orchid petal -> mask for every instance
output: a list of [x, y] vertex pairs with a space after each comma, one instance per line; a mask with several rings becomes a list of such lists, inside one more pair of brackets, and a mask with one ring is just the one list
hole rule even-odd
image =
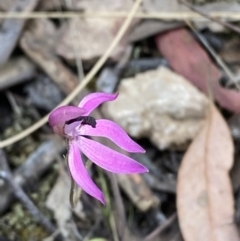
[[95, 141], [88, 139], [84, 137], [80, 137], [77, 142], [78, 146], [83, 153], [93, 162], [102, 168], [108, 171], [116, 173], [124, 173], [128, 174], [133, 173], [139, 173], [148, 172], [148, 169], [146, 167], [139, 163], [129, 157], [115, 151]]
[[124, 130], [118, 125], [110, 120], [100, 119], [101, 120], [96, 120], [97, 123], [95, 128], [89, 125], [83, 125], [79, 130], [79, 134], [82, 135], [92, 136], [105, 137], [109, 139], [115, 143], [117, 145], [124, 150], [129, 151], [127, 152], [145, 153], [145, 150], [130, 138]]
[[88, 115], [96, 108], [101, 104], [107, 101], [111, 101], [116, 99], [118, 95], [118, 93], [116, 94], [110, 94], [106, 93], [96, 92], [97, 93], [92, 93], [84, 97], [79, 104], [78, 107], [83, 108], [87, 110], [87, 114], [86, 112], [85, 115]]
[[65, 124], [66, 121], [76, 118], [80, 116], [81, 116], [86, 113], [86, 111], [85, 109], [74, 106], [61, 106], [51, 112], [48, 119], [49, 124], [53, 127], [61, 124]]
[[83, 163], [81, 158], [80, 151], [77, 145], [74, 141], [71, 141], [69, 147], [69, 154], [68, 159], [69, 169], [73, 179], [85, 192], [97, 199], [104, 204], [105, 204], [105, 200], [102, 192], [101, 191], [95, 184], [92, 180], [87, 171]]

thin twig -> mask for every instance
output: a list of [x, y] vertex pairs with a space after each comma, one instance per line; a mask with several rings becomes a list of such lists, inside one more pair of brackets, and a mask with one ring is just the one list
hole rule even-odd
[[[36, 181], [49, 167], [53, 162], [58, 154], [62, 152], [65, 148], [65, 146], [61, 139], [53, 138], [52, 140], [46, 141], [41, 144], [25, 161], [22, 165], [21, 165], [13, 172], [14, 180], [18, 185], [23, 186], [30, 182]], [[13, 196], [10, 188], [7, 184], [5, 188], [0, 188], [0, 215], [10, 206]], [[6, 170], [6, 167], [2, 166], [3, 164], [0, 160], [0, 170]]]
[[[0, 19], [14, 18], [21, 19], [30, 19], [49, 18], [53, 19], [72, 18], [120, 18], [127, 17], [130, 13], [122, 11], [116, 12], [115, 11], [109, 12], [101, 12], [97, 11], [85, 12], [77, 12], [69, 11], [67, 12], [42, 12], [20, 13], [14, 13], [12, 12], [8, 13], [4, 12], [0, 12]], [[211, 18], [222, 18], [233, 21], [237, 21], [240, 20], [240, 13], [230, 11], [226, 12], [222, 11], [212, 11], [205, 15], [199, 12], [199, 13], [192, 12], [186, 11], [180, 12], [150, 12], [146, 13], [142, 12], [137, 12], [132, 18], [150, 19], [173, 20], [183, 20], [185, 19], [197, 21], [206, 21], [206, 18], [210, 19]]]
[[[84, 79], [84, 73], [82, 61], [80, 57], [79, 57], [81, 53], [79, 46], [77, 39], [78, 41], [78, 39], [83, 37], [79, 31], [78, 32], [78, 27], [77, 22], [75, 22], [71, 25], [70, 26], [71, 29], [70, 34], [71, 40], [74, 50], [75, 57], [78, 74], [79, 81], [83, 79]], [[72, 0], [65, 0], [67, 8], [68, 7], [73, 8], [73, 4]], [[75, 37], [76, 41], [74, 43], [74, 39]]]
[[13, 191], [13, 193], [16, 197], [22, 204], [30, 213], [37, 222], [41, 225], [50, 233], [52, 233], [56, 231], [56, 227], [48, 220], [48, 218], [43, 215], [29, 198], [25, 192], [23, 190], [20, 185], [18, 185], [14, 179], [14, 178], [9, 167], [4, 153], [2, 149], [0, 149], [0, 164], [2, 168], [0, 172], [0, 177], [4, 180], [9, 184]]
[[[114, 39], [109, 47], [106, 51], [105, 53], [98, 61], [91, 70], [76, 88], [59, 104], [59, 106], [66, 105], [70, 103], [92, 79], [95, 75], [100, 69], [106, 61], [125, 33], [131, 22], [141, 2], [141, 0], [136, 0], [132, 8], [123, 24]], [[24, 138], [32, 133], [38, 129], [42, 126], [47, 123], [48, 117], [48, 115], [47, 115], [41, 119], [33, 125], [16, 135], [0, 142], [0, 148], [2, 148], [12, 144]]]
[[95, 224], [94, 224], [88, 232], [83, 239], [83, 241], [89, 241], [92, 236], [97, 229], [98, 229], [101, 221], [102, 221], [102, 217], [97, 217]]
[[155, 238], [175, 221], [177, 217], [176, 213], [175, 213], [171, 215], [163, 224], [158, 227], [151, 233], [144, 238], [143, 241], [150, 241], [154, 239]]
[[[184, 5], [188, 7], [195, 12], [213, 21], [218, 23], [223, 26], [228, 28], [238, 33], [240, 33], [240, 28], [234, 25], [230, 24], [227, 22], [222, 21], [216, 18], [218, 17], [216, 16], [212, 16], [209, 14], [207, 14], [199, 10], [195, 7], [186, 1], [184, 0], [180, 0], [178, 1], [184, 4]], [[221, 17], [219, 16], [218, 16], [219, 19]]]
[[193, 26], [192, 24], [187, 21], [188, 26], [189, 26], [201, 42], [209, 52], [211, 55], [215, 60], [218, 64], [224, 71], [228, 77], [234, 84], [237, 90], [240, 91], [240, 87], [238, 86], [237, 79], [231, 71], [223, 61], [220, 57], [210, 45], [207, 41], [203, 36], [203, 35], [198, 32]]
[[21, 109], [20, 108], [17, 103], [15, 98], [14, 97], [14, 96], [11, 91], [6, 91], [5, 94], [6, 92], [6, 97], [7, 97], [13, 111], [16, 116], [21, 117], [22, 117]]
[[16, 197], [25, 207], [31, 214], [36, 221], [44, 227], [47, 231], [51, 233], [55, 232], [56, 229], [54, 225], [43, 215], [29, 198], [25, 192], [23, 190], [14, 180], [14, 179], [11, 174], [5, 171], [0, 171], [0, 178], [1, 178], [8, 182], [12, 189], [14, 194]]

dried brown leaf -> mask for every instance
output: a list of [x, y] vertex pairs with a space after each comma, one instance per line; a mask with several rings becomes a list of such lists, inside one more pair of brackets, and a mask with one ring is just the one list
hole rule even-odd
[[206, 52], [203, 48], [191, 34], [184, 28], [179, 28], [179, 29], [170, 31], [166, 33], [158, 35], [156, 38], [156, 43], [159, 50], [162, 54], [167, 60], [172, 68], [179, 74], [183, 76], [190, 81], [200, 89], [207, 93], [208, 93], [208, 87], [207, 83], [210, 84], [213, 96], [220, 105], [225, 108], [231, 111], [239, 113], [240, 109], [240, 93], [234, 90], [223, 88], [219, 83], [222, 73], [212, 61], [209, 57]]
[[[107, 19], [101, 18], [95, 17], [97, 18], [74, 19], [70, 20], [68, 25], [63, 27], [62, 31], [62, 35], [59, 40], [56, 46], [56, 52], [61, 56], [68, 60], [73, 60], [78, 57], [84, 60], [92, 60], [104, 54], [106, 51], [124, 20], [123, 18], [111, 18]], [[86, 12], [97, 11], [103, 11], [107, 12], [116, 11], [129, 11], [132, 5], [133, 1], [131, 0], [114, 0], [116, 1], [108, 0], [99, 1], [97, 0], [76, 0], [73, 4], [74, 9], [81, 9]], [[116, 47], [112, 53], [111, 58], [115, 59], [119, 59], [123, 54], [126, 48], [128, 40], [128, 34], [125, 34], [120, 42]], [[135, 19], [131, 24], [130, 29], [139, 21]]]
[[234, 222], [234, 203], [232, 189], [229, 176], [229, 171], [233, 163], [233, 144], [228, 127], [218, 110], [213, 105], [210, 111], [208, 120], [202, 130], [192, 143], [184, 156], [179, 172], [177, 190], [177, 205], [180, 225], [185, 241], [224, 241], [228, 240], [235, 241], [240, 241]]

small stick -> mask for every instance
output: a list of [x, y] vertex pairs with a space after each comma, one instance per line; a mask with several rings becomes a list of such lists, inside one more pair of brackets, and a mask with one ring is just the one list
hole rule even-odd
[[168, 227], [175, 221], [177, 217], [176, 213], [175, 213], [171, 215], [163, 224], [158, 227], [152, 232], [143, 239], [143, 241], [150, 241], [154, 239], [158, 235], [162, 232]]
[[[86, 12], [78, 11], [80, 12], [75, 11], [71, 11], [61, 12], [63, 11], [47, 12], [38, 11], [36, 12], [28, 12], [30, 13], [22, 12], [0, 12], [0, 19], [48, 19], [46, 18], [55, 19], [62, 19], [85, 18], [123, 18], [127, 17], [129, 13], [125, 11], [113, 11], [109, 12], [103, 11], [92, 11]], [[229, 11], [211, 11], [206, 17], [202, 14], [194, 12], [187, 11], [181, 12], [176, 11], [168, 12], [142, 12], [138, 11], [132, 18], [147, 19], [155, 19], [173, 21], [182, 21], [186, 19], [190, 20], [199, 21], [205, 21], [206, 18], [223, 18], [227, 19], [231, 21], [240, 21], [240, 16], [239, 12]]]
[[16, 116], [21, 117], [22, 117], [21, 109], [20, 108], [17, 103], [15, 98], [14, 97], [14, 96], [11, 91], [6, 91], [5, 94], [6, 92], [6, 97], [7, 97], [13, 111]]
[[240, 91], [240, 87], [239, 87], [235, 76], [234, 75], [224, 62], [205, 39], [202, 34], [201, 34], [197, 31], [196, 30], [188, 21], [186, 21], [188, 25], [196, 35], [201, 42], [209, 52], [211, 55], [222, 69], [224, 70], [229, 79], [231, 79], [232, 83], [234, 83], [235, 86], [238, 91]]
[[53, 233], [56, 231], [56, 227], [48, 220], [48, 218], [43, 215], [34, 204], [23, 190], [20, 185], [18, 185], [15, 181], [7, 162], [6, 157], [2, 149], [0, 149], [0, 167], [1, 165], [2, 169], [0, 172], [0, 177], [8, 183], [12, 189], [15, 196], [30, 213], [36, 221], [46, 229], [49, 233]]
[[[60, 139], [54, 138], [44, 142], [27, 158], [25, 162], [16, 169], [12, 174], [14, 176], [14, 180], [18, 185], [23, 186], [30, 182], [37, 180], [48, 168], [53, 162], [58, 154], [64, 150], [65, 146], [63, 142]], [[12, 203], [13, 195], [11, 188], [7, 185], [4, 185], [3, 188], [0, 188], [0, 214], [6, 210]], [[4, 165], [0, 159], [0, 170], [6, 170], [7, 167], [2, 165]], [[1, 154], [0, 157], [1, 160]]]
[[220, 20], [215, 18], [216, 17], [209, 16], [208, 14], [204, 13], [196, 8], [196, 7], [193, 6], [189, 3], [184, 0], [179, 0], [179, 2], [180, 2], [195, 12], [213, 21], [218, 23], [223, 26], [228, 28], [238, 33], [240, 33], [240, 28], [236, 26]]
[[5, 171], [0, 171], [0, 178], [8, 182], [12, 189], [14, 194], [16, 197], [25, 207], [31, 214], [37, 222], [43, 226], [48, 232], [53, 233], [56, 229], [54, 225], [41, 213], [23, 190], [14, 180], [12, 176], [9, 172]]

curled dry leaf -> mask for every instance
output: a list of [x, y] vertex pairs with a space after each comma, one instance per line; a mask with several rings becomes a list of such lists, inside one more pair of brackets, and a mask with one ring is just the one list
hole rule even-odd
[[233, 163], [233, 144], [228, 127], [218, 110], [212, 105], [208, 120], [202, 130], [192, 143], [184, 156], [179, 172], [177, 190], [177, 205], [180, 225], [185, 241], [224, 241], [228, 240], [235, 241], [240, 241], [234, 222], [234, 205], [232, 189], [229, 176], [229, 171]]

